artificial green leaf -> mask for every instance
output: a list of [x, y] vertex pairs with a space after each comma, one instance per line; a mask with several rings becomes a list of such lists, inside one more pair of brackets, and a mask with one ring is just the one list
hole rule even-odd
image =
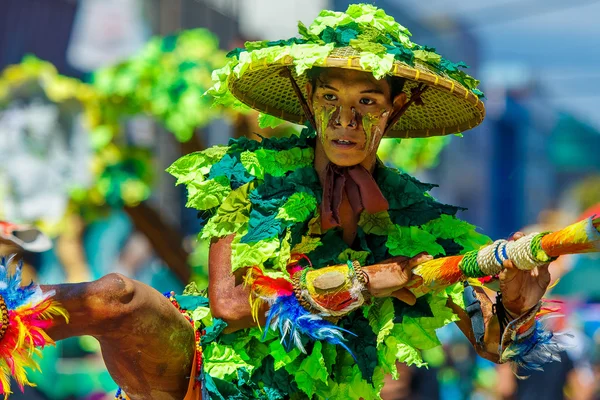
[[240, 356], [230, 347], [212, 342], [203, 349], [203, 367], [207, 374], [210, 374], [213, 378], [217, 378], [226, 380], [230, 380], [237, 377], [237, 370], [242, 367], [247, 369], [248, 371], [252, 371], [253, 367], [242, 360]]
[[303, 236], [301, 242], [294, 246], [292, 253], [297, 254], [308, 254], [314, 250], [318, 247], [322, 245], [321, 239], [319, 237], [311, 236]]
[[[209, 343], [213, 342], [224, 330], [227, 326], [226, 322], [222, 320], [217, 318], [213, 318], [211, 326], [206, 326], [204, 330], [204, 334], [201, 339], [201, 346], [205, 346]], [[196, 329], [202, 328], [195, 324]]]
[[256, 153], [252, 151], [243, 151], [240, 156], [240, 160], [242, 164], [250, 175], [257, 177], [259, 179], [263, 179], [264, 175], [264, 169], [260, 162]]
[[246, 169], [238, 159], [227, 154], [222, 157], [220, 161], [212, 166], [208, 178], [213, 179], [217, 177], [226, 177], [231, 183], [232, 187], [236, 188], [237, 187], [247, 183], [253, 179], [247, 172]]
[[414, 226], [405, 227], [405, 226], [394, 225], [390, 235], [386, 244], [391, 255], [396, 256], [400, 256], [413, 257], [422, 252], [426, 252], [430, 255], [435, 256], [441, 254], [445, 254], [444, 248], [436, 242], [436, 237], [424, 230]]
[[492, 241], [489, 237], [473, 230], [466, 234], [458, 237], [454, 238], [454, 241], [463, 247], [461, 254], [474, 250], [478, 250], [482, 247], [488, 245], [492, 243]]
[[274, 340], [269, 343], [270, 354], [274, 360], [274, 367], [276, 371], [283, 367], [290, 364], [300, 356], [301, 352], [298, 348], [293, 348], [288, 352], [284, 347], [279, 340]]
[[391, 298], [386, 298], [384, 299], [377, 299], [369, 309], [367, 317], [372, 330], [377, 334], [377, 347], [379, 347], [390, 333], [394, 325], [395, 312], [393, 303]]
[[400, 362], [404, 363], [409, 366], [414, 365], [418, 367], [426, 366], [426, 363], [423, 362], [420, 352], [415, 348], [400, 341], [398, 341], [396, 347], [396, 360]]
[[354, 39], [349, 42], [350, 46], [360, 52], [368, 53], [372, 53], [374, 55], [384, 56], [387, 52], [387, 48], [382, 44], [374, 42], [369, 40], [361, 39]]
[[395, 323], [391, 334], [405, 344], [418, 349], [430, 349], [440, 344], [436, 334], [436, 330], [452, 322], [458, 320], [458, 316], [453, 313], [451, 309], [446, 306], [448, 295], [445, 291], [430, 294], [418, 300], [427, 299], [430, 315], [411, 315], [410, 310], [413, 307], [405, 307], [407, 312], [403, 315], [400, 323]]
[[258, 119], [258, 123], [259, 127], [263, 129], [266, 128], [270, 128], [272, 129], [277, 127], [284, 123], [286, 123], [287, 122], [279, 118], [264, 113], [260, 113]]
[[281, 220], [277, 219], [276, 215], [271, 214], [269, 215], [265, 215], [253, 209], [250, 214], [250, 220], [248, 224], [248, 231], [241, 239], [241, 243], [255, 243], [259, 241], [266, 240], [273, 238], [278, 238], [280, 234], [282, 234], [284, 227]]
[[284, 273], [284, 278], [289, 279], [289, 273], [286, 277], [284, 272], [287, 272], [287, 267], [290, 261], [291, 257], [291, 232], [288, 228], [284, 237], [281, 241], [281, 245], [279, 251], [277, 255], [273, 261], [273, 268], [278, 269]]
[[208, 220], [201, 233], [201, 239], [207, 239], [217, 237], [223, 237], [235, 233], [240, 233], [247, 224], [250, 218], [250, 210], [249, 191], [254, 189], [251, 183], [242, 186], [235, 190], [231, 191], [213, 216]]
[[[204, 325], [209, 325], [212, 318], [209, 307], [197, 307], [197, 308], [193, 310], [190, 314], [191, 318], [195, 321], [202, 321]], [[206, 319], [208, 316], [208, 320]]]
[[203, 296], [199, 295], [178, 295], [177, 300], [181, 308], [185, 310], [193, 310], [199, 307], [208, 307], [209, 302], [207, 298]]
[[315, 341], [311, 354], [304, 359], [301, 363], [298, 370], [294, 374], [297, 385], [309, 398], [312, 397], [316, 390], [316, 385], [318, 381], [327, 382], [328, 374], [324, 359], [322, 353], [322, 343], [319, 341]]
[[292, 45], [290, 49], [289, 55], [293, 58], [293, 62], [295, 66], [295, 71], [297, 75], [303, 74], [306, 70], [316, 66], [322, 65], [333, 49], [334, 43], [324, 44], [325, 45], [315, 44], [304, 44]]
[[309, 218], [316, 209], [317, 205], [317, 199], [312, 195], [302, 192], [298, 192], [289, 197], [277, 214], [277, 218], [292, 222], [304, 222]]
[[255, 151], [256, 156], [258, 161], [265, 173], [278, 177], [283, 176], [288, 172], [292, 171], [299, 168], [312, 166], [314, 158], [314, 150], [311, 148], [304, 148], [294, 147], [288, 150], [279, 151], [273, 150], [259, 149]]
[[224, 146], [214, 146], [204, 151], [191, 153], [184, 156], [175, 161], [166, 171], [173, 175], [177, 180], [176, 184], [188, 183], [194, 181], [203, 181], [202, 177], [208, 174], [212, 165], [216, 163], [227, 153], [228, 147]]
[[367, 264], [367, 259], [370, 253], [366, 251], [358, 251], [348, 248], [343, 251], [338, 257], [339, 263], [345, 263], [349, 261], [357, 261], [363, 266]]
[[451, 215], [442, 214], [439, 218], [429, 222], [422, 227], [423, 229], [438, 238], [445, 239], [450, 239], [469, 234], [476, 228], [474, 226]]
[[280, 242], [278, 238], [275, 238], [267, 240], [262, 240], [255, 243], [240, 243], [239, 236], [236, 236], [233, 241], [231, 246], [232, 250], [232, 272], [234, 272], [238, 269], [254, 266], [261, 266], [266, 261], [275, 255], [280, 246]]
[[441, 62], [442, 57], [434, 52], [422, 50], [414, 50], [413, 53], [415, 58], [427, 63], [438, 64]]
[[393, 228], [393, 224], [387, 211], [371, 214], [366, 211], [363, 211], [360, 216], [358, 224], [363, 230], [366, 234], [380, 235], [384, 236], [389, 234], [389, 233]]
[[465, 305], [464, 304], [464, 299], [463, 295], [464, 289], [463, 284], [460, 282], [446, 288], [445, 291], [452, 300], [454, 304], [455, 304], [464, 309]]
[[215, 207], [221, 204], [231, 191], [228, 179], [220, 176], [213, 179], [201, 182], [190, 182], [187, 187], [188, 189], [188, 201], [185, 206], [199, 210], [207, 210]]
[[374, 399], [379, 397], [379, 393], [368, 381], [363, 378], [361, 371], [356, 364], [352, 369], [351, 379], [347, 381], [349, 389], [348, 398], [355, 399]]
[[320, 35], [322, 31], [328, 27], [334, 28], [340, 25], [345, 25], [349, 23], [353, 22], [352, 17], [347, 14], [342, 12], [338, 12], [327, 10], [322, 10], [311, 25], [309, 26], [308, 30], [311, 35]]
[[359, 59], [361, 67], [372, 72], [374, 77], [377, 79], [382, 79], [391, 72], [393, 66], [394, 60], [394, 55], [386, 53], [381, 55], [363, 51], [360, 55], [360, 59]]

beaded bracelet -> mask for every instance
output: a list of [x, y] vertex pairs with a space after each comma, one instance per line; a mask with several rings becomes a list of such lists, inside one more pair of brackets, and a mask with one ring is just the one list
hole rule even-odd
[[0, 327], [0, 342], [4, 337], [5, 335], [9, 325], [10, 320], [9, 319], [9, 311], [3, 296], [0, 295], [0, 311], [2, 315], [2, 322], [1, 320], [2, 325]]

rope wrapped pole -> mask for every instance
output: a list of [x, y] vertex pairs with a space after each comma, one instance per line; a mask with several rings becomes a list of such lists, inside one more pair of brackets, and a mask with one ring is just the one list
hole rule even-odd
[[420, 265], [413, 270], [415, 277], [407, 286], [415, 295], [419, 296], [437, 288], [451, 285], [469, 278], [477, 278], [496, 275], [502, 271], [504, 261], [512, 260], [516, 267], [522, 270], [531, 270], [538, 266], [545, 265], [561, 255], [594, 252], [600, 252], [600, 217], [596, 218], [591, 217], [578, 222], [556, 232], [533, 233], [514, 241], [498, 240], [493, 243], [478, 250], [471, 251], [461, 256], [444, 257], [432, 260]]

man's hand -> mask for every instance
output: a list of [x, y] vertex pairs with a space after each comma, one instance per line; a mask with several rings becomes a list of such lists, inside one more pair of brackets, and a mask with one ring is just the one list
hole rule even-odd
[[363, 271], [367, 273], [369, 280], [368, 289], [371, 295], [375, 297], [394, 297], [410, 305], [414, 305], [416, 301], [416, 296], [404, 287], [412, 278], [412, 269], [421, 264], [434, 258], [424, 253], [411, 258], [405, 257], [395, 257], [367, 267], [363, 267]]
[[[503, 263], [504, 269], [499, 275], [502, 298], [502, 302], [506, 310], [514, 317], [519, 316], [529, 310], [537, 304], [545, 293], [550, 283], [551, 279], [547, 264], [529, 271], [519, 270], [510, 259]], [[516, 240], [524, 236], [522, 232], [516, 232], [510, 240]]]

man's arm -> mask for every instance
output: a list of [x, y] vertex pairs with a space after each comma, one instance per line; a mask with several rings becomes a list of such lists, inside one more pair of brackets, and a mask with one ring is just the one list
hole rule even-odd
[[[225, 332], [231, 332], [242, 329], [257, 326], [257, 322], [253, 320], [249, 301], [250, 291], [242, 282], [246, 269], [240, 270], [235, 274], [231, 274], [231, 245], [234, 234], [214, 241], [211, 245], [209, 256], [209, 294], [212, 317], [223, 319], [228, 325]], [[411, 305], [415, 303], [415, 296], [403, 286], [412, 279], [412, 268], [421, 263], [430, 260], [430, 256], [423, 253], [411, 258], [403, 257], [395, 257], [370, 266], [363, 267], [363, 271], [368, 275], [367, 289], [373, 297], [395, 297]], [[268, 310], [268, 305], [264, 302], [259, 313], [259, 325], [265, 325], [265, 315]]]
[[169, 301], [157, 291], [146, 285], [118, 274], [110, 274], [96, 281], [87, 283], [41, 286], [44, 292], [55, 291], [54, 298], [69, 312], [70, 318], [68, 325], [62, 318], [56, 318], [52, 327], [48, 329], [48, 334], [55, 340], [84, 335], [91, 335], [99, 340], [104, 358], [109, 372], [117, 384], [121, 386], [131, 399], [147, 399], [182, 400], [186, 394], [194, 356], [194, 333], [191, 325]]
[[[225, 332], [231, 332], [255, 326], [258, 324], [253, 320], [249, 300], [250, 292], [243, 282], [243, 277], [245, 270], [239, 270], [237, 274], [232, 274], [231, 257], [231, 244], [234, 238], [234, 234], [226, 237], [217, 239], [211, 243], [209, 255], [209, 286], [208, 291], [210, 302], [211, 313], [213, 317], [223, 319], [228, 325]], [[263, 307], [263, 310], [259, 313], [259, 317], [263, 317], [268, 308]], [[264, 318], [261, 319], [260, 323], [264, 324]]]
[[475, 292], [476, 298], [480, 301], [485, 331], [482, 343], [477, 343], [470, 318], [466, 311], [461, 307], [457, 305], [449, 298], [447, 304], [460, 319], [456, 323], [459, 328], [471, 343], [480, 356], [493, 362], [499, 363], [500, 359], [498, 352], [500, 337], [500, 327], [497, 316], [492, 311], [493, 303], [482, 288], [473, 288]]

